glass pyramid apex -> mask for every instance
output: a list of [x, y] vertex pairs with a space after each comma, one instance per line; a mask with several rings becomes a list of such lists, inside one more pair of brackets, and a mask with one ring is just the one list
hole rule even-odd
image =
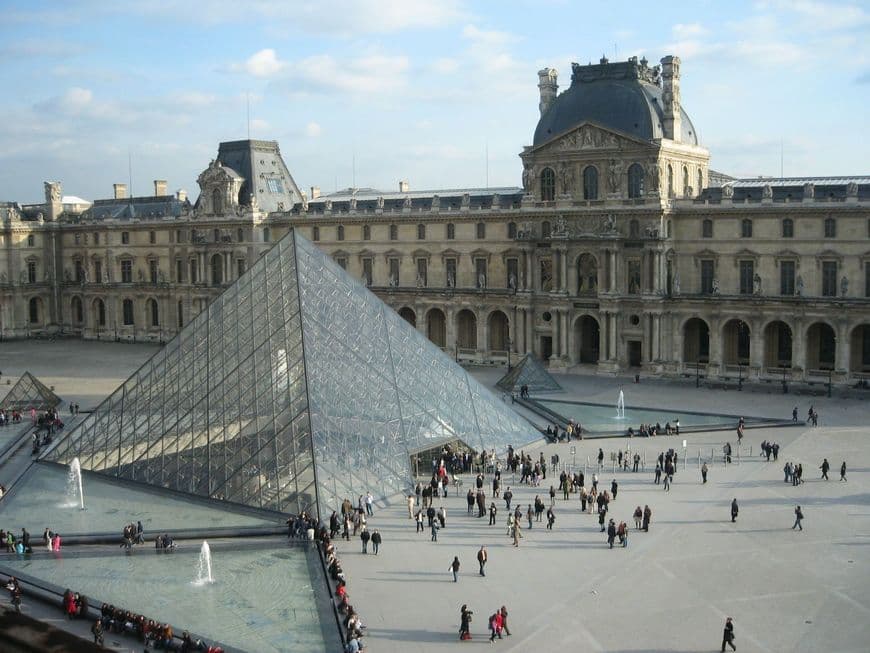
[[46, 459], [67, 464], [77, 456], [83, 469], [208, 497], [283, 512], [319, 509], [321, 514], [370, 490], [378, 499], [406, 490], [411, 483], [410, 452], [458, 440], [487, 451], [522, 445], [541, 437], [531, 426], [315, 246], [292, 230], [59, 443], [46, 454]]
[[26, 370], [8, 393], [0, 402], [0, 408], [7, 410], [16, 410], [23, 411], [33, 409], [40, 411], [52, 409], [61, 403], [61, 399], [50, 389]]
[[527, 353], [517, 365], [496, 383], [496, 387], [507, 392], [518, 392], [525, 384], [531, 392], [553, 392], [562, 391], [561, 387], [544, 367], [532, 354]]

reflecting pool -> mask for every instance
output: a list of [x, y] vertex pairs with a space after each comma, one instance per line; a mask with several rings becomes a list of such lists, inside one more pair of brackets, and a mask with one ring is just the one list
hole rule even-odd
[[[532, 402], [562, 417], [565, 423], [570, 419], [580, 423], [586, 431], [594, 433], [624, 433], [630, 426], [636, 430], [641, 423], [654, 424], [659, 423], [662, 427], [669, 422], [672, 426], [678, 419], [681, 431], [685, 429], [722, 428], [736, 428], [738, 417], [730, 415], [680, 411], [667, 408], [641, 408], [625, 406], [625, 417], [617, 417], [616, 401], [613, 405], [607, 405], [546, 399], [536, 399]], [[747, 424], [771, 421], [747, 416], [745, 420]]]
[[35, 464], [0, 503], [0, 527], [17, 530], [24, 526], [36, 537], [47, 527], [66, 536], [77, 534], [116, 533], [120, 534], [125, 524], [142, 520], [146, 536], [160, 531], [180, 529], [200, 529], [230, 527], [274, 526], [278, 521], [250, 512], [239, 512], [230, 507], [213, 507], [195, 499], [189, 501], [153, 491], [101, 478], [100, 476], [83, 472], [84, 511], [79, 509], [78, 499], [71, 501], [67, 493], [67, 469], [53, 464]]
[[[214, 583], [196, 584], [200, 542], [183, 542], [173, 553], [157, 553], [152, 547], [136, 549], [132, 555], [107, 553], [105, 547], [76, 547], [55, 558], [51, 554], [37, 553], [30, 559], [5, 559], [1, 562], [8, 569], [86, 594], [92, 603], [107, 602], [144, 615], [239, 649], [252, 652], [324, 653], [340, 647], [334, 621], [327, 611], [328, 600], [317, 553], [313, 547], [274, 548], [283, 546], [274, 542], [269, 545], [224, 540], [210, 543]], [[324, 632], [324, 624], [332, 629]]]

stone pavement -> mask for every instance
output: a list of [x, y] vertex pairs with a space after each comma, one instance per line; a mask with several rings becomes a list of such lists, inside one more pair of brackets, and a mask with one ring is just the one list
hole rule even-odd
[[[820, 428], [748, 429], [742, 454], [765, 438], [781, 442], [780, 459], [776, 465], [743, 455], [738, 465], [711, 464], [708, 485], [701, 485], [697, 458], [736, 440], [732, 431], [688, 435], [688, 468], [681, 462], [670, 493], [652, 484], [652, 472], [602, 472], [599, 483], [606, 488], [615, 476], [621, 489], [609, 515], [631, 524], [634, 506], [649, 504], [654, 513], [650, 533], [631, 533], [628, 549], [608, 549], [593, 515], [579, 513], [579, 499], [556, 500], [557, 522], [551, 533], [537, 522], [515, 550], [506, 535], [504, 502], [500, 500], [497, 525], [466, 515], [464, 495], [450, 489], [447, 526], [431, 544], [428, 532], [417, 535], [400, 498], [391, 506], [381, 506], [369, 523], [384, 534], [381, 556], [361, 555], [359, 541], [338, 544], [349, 580], [350, 598], [369, 626], [368, 643], [373, 653], [447, 651], [479, 644], [487, 647], [486, 619], [499, 606], [507, 605], [512, 636], [493, 645], [505, 651], [608, 651], [614, 653], [719, 651], [725, 616], [734, 617], [738, 651], [870, 651], [870, 444], [866, 434], [870, 411], [865, 400], [784, 395], [773, 385], [770, 392], [696, 389], [692, 380], [676, 382], [645, 378], [637, 385], [628, 378], [562, 375], [557, 378], [567, 391], [562, 397], [613, 404], [622, 384], [628, 406], [652, 406], [771, 417], [788, 417], [796, 404], [802, 417], [811, 403], [820, 412]], [[69, 401], [81, 397], [82, 408], [98, 403], [157, 349], [151, 346], [57, 341], [0, 343], [0, 366], [6, 378], [29, 369]], [[578, 467], [601, 446], [607, 452], [629, 445], [646, 454], [648, 463], [659, 451], [673, 446], [682, 455], [682, 436], [647, 439], [610, 439], [575, 443]], [[458, 642], [459, 608], [465, 602], [474, 611], [473, 642]], [[782, 467], [787, 459], [803, 463], [807, 482], [797, 488], [783, 482]], [[541, 488], [517, 487], [506, 474], [502, 485], [512, 484], [515, 503], [530, 504], [537, 492], [547, 497], [550, 474]], [[491, 555], [485, 579], [477, 576], [476, 551], [485, 543]], [[538, 446], [548, 461], [554, 452], [570, 464], [570, 444]], [[486, 367], [473, 372], [490, 388], [505, 370]], [[804, 532], [791, 531], [795, 504], [805, 508]], [[455, 554], [463, 561], [460, 581], [454, 584], [447, 568]], [[824, 456], [832, 463], [831, 482], [820, 481], [818, 466]], [[741, 509], [736, 524], [730, 522], [729, 505], [736, 496]], [[848, 483], [838, 481], [841, 460], [849, 464]]]

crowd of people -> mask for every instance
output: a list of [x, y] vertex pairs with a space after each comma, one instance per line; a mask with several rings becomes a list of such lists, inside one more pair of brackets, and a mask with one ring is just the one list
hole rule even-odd
[[20, 410], [14, 409], [10, 410], [6, 409], [0, 409], [0, 427], [8, 426], [11, 424], [19, 424], [22, 420], [22, 415]]
[[200, 639], [193, 639], [189, 632], [184, 631], [177, 642], [172, 626], [168, 623], [161, 623], [137, 613], [105, 603], [100, 608], [100, 616], [94, 623], [91, 630], [96, 644], [103, 645], [105, 633], [126, 634], [136, 638], [147, 648], [176, 651], [180, 653], [204, 652], [209, 653], [223, 653], [223, 648], [211, 645]]
[[663, 426], [659, 423], [654, 424], [648, 423], [641, 423], [636, 430], [632, 427], [628, 427], [625, 434], [631, 437], [637, 435], [641, 437], [652, 437], [662, 435], [680, 435], [680, 423], [678, 417], [673, 424], [669, 421]]

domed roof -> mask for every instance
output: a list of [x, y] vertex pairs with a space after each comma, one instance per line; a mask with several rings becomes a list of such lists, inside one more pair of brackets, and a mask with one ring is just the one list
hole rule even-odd
[[[601, 64], [588, 66], [575, 65], [571, 86], [557, 97], [540, 119], [534, 134], [533, 146], [538, 146], [567, 131], [587, 121], [648, 141], [662, 138], [664, 114], [662, 102], [662, 89], [658, 84], [658, 67], [647, 69], [645, 60], [640, 64], [633, 58], [627, 62], [610, 64], [603, 60]], [[691, 120], [681, 106], [681, 140], [684, 144], [698, 145], [698, 138]]]

